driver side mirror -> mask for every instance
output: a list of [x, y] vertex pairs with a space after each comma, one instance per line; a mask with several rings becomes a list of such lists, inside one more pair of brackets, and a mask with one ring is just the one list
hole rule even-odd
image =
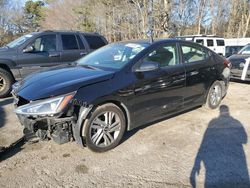
[[26, 47], [24, 50], [23, 48], [23, 53], [27, 53], [32, 52], [34, 51], [34, 47], [33, 46], [30, 46]]
[[135, 68], [135, 72], [145, 72], [158, 70], [160, 67], [159, 63], [152, 61], [148, 61], [144, 62], [137, 67]]

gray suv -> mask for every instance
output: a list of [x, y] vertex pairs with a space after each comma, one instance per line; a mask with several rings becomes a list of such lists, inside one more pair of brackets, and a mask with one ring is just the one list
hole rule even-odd
[[28, 75], [37, 71], [43, 70], [49, 67], [61, 65], [66, 65], [71, 63], [83, 56], [107, 44], [107, 40], [102, 36], [96, 33], [86, 33], [74, 31], [44, 31], [42, 32], [37, 32], [28, 34], [21, 37], [13, 41], [0, 49], [0, 97], [4, 97], [8, 95], [11, 90], [11, 86], [15, 81], [19, 80]]

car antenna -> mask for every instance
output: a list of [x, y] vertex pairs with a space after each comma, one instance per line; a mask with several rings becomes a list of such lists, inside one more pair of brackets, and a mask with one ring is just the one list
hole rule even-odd
[[150, 43], [153, 43], [154, 39], [153, 41], [153, 33], [154, 35], [153, 30], [154, 21], [153, 18], [153, 0], [148, 0], [148, 27], [147, 36], [149, 37]]

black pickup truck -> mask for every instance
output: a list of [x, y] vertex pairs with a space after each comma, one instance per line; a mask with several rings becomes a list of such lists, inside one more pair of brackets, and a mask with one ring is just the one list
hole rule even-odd
[[107, 40], [102, 36], [96, 33], [86, 33], [74, 31], [45, 31], [41, 32], [38, 32], [27, 34], [0, 48], [0, 98], [8, 95], [11, 90], [11, 86], [14, 82], [23, 78], [29, 74], [54, 66], [70, 64], [81, 57], [107, 44]]

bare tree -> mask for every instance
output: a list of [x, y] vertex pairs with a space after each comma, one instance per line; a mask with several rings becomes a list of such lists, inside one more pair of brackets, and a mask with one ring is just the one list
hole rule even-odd
[[81, 6], [81, 0], [74, 0], [76, 1], [67, 0], [61, 1], [57, 0], [53, 0], [49, 5], [44, 11], [45, 18], [43, 22], [42, 20], [42, 25], [44, 29], [63, 29], [74, 30], [78, 29], [78, 15], [75, 11], [77, 7]]
[[[41, 8], [42, 14], [36, 21], [37, 25], [43, 29], [54, 29], [77, 30], [102, 33], [111, 42], [115, 41], [132, 39], [145, 38], [147, 37], [146, 33], [149, 29], [149, 0], [127, 0], [120, 1], [114, 0], [77, 0], [73, 1], [69, 0], [42, 0], [47, 4]], [[154, 34], [156, 38], [177, 36], [191, 34], [214, 34], [226, 37], [250, 37], [250, 0], [153, 0], [153, 9], [152, 13]], [[35, 30], [39, 27], [37, 26], [29, 27], [29, 18], [26, 14], [25, 9], [19, 0], [0, 0], [0, 33], [2, 37], [6, 33], [10, 33], [10, 36]]]
[[243, 4], [242, 19], [242, 37], [246, 37], [249, 32], [250, 28], [249, 25], [250, 27], [250, 1], [244, 1]]
[[197, 4], [198, 13], [197, 16], [197, 34], [201, 34], [201, 29], [202, 23], [203, 17], [204, 19], [206, 4], [206, 0], [199, 0]]

